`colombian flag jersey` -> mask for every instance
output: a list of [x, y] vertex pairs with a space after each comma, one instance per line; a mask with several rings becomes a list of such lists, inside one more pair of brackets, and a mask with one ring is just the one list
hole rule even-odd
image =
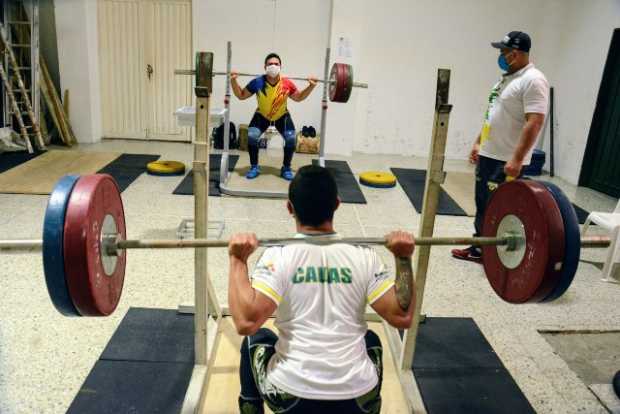
[[256, 95], [258, 107], [257, 111], [268, 120], [273, 121], [277, 120], [287, 112], [287, 98], [298, 90], [295, 84], [287, 78], [281, 76], [275, 85], [271, 85], [267, 80], [266, 74], [251, 80], [246, 87], [249, 92]]

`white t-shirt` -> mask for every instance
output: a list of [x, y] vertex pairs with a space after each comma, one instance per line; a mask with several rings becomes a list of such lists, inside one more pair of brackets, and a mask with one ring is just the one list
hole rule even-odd
[[[501, 80], [492, 88], [489, 98], [489, 106], [485, 118], [485, 123], [481, 137], [481, 148], [479, 154], [486, 157], [503, 161], [509, 161], [512, 157], [519, 142], [525, 122], [525, 113], [535, 113], [548, 114], [549, 84], [543, 73], [537, 69], [531, 63], [522, 69], [510, 75], [503, 75]], [[534, 146], [530, 150], [524, 159], [523, 165], [529, 165]]]
[[367, 330], [365, 315], [366, 305], [374, 302], [390, 289], [394, 283], [385, 266], [372, 248], [345, 244], [335, 244], [320, 246], [301, 243], [267, 248], [259, 260], [252, 275], [252, 286], [270, 298], [278, 305], [275, 324], [279, 331], [279, 338], [275, 348], [276, 352], [269, 362], [267, 377], [270, 382], [279, 388], [295, 396], [307, 399], [330, 400], [341, 400], [359, 397], [374, 388], [378, 381], [376, 370], [367, 354], [364, 338]]

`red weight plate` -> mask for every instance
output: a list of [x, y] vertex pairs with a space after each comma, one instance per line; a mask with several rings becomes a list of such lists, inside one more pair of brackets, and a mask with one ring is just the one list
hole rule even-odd
[[330, 100], [334, 102], [343, 102], [344, 89], [346, 88], [346, 75], [345, 71], [344, 64], [339, 63], [335, 63], [332, 67], [332, 72], [335, 72], [335, 82], [333, 91], [330, 95]]
[[337, 72], [338, 68], [337, 64], [333, 64], [331, 69], [330, 71], [328, 92], [330, 101], [334, 101], [336, 97], [337, 88], [336, 90], [337, 83]]
[[349, 99], [352, 91], [353, 79], [353, 71], [352, 66], [347, 64], [343, 64], [343, 70], [345, 77], [343, 92], [340, 102], [346, 103]]
[[348, 67], [350, 65], [339, 63], [340, 69], [340, 80], [338, 84], [340, 85], [340, 91], [337, 103], [338, 102], [345, 103], [348, 101], [350, 93], [349, 84], [349, 79], [350, 79]]
[[124, 280], [126, 260], [126, 253], [123, 249], [118, 252], [116, 264], [111, 267], [107, 262], [108, 273], [104, 267], [105, 263], [102, 258], [100, 240], [104, 221], [107, 215], [114, 219], [117, 231], [122, 239], [126, 239], [126, 231], [123, 207], [118, 186], [112, 177], [106, 174], [96, 174], [81, 177], [75, 186], [70, 198], [65, 220], [64, 241], [65, 269], [69, 291], [75, 306], [82, 316], [107, 316], [114, 311], [120, 299]]
[[484, 215], [482, 237], [496, 237], [499, 224], [506, 215], [513, 215], [519, 218], [525, 229], [526, 241], [524, 258], [516, 268], [510, 269], [503, 265], [498, 254], [498, 248], [494, 246], [483, 246], [483, 262], [486, 275], [495, 292], [504, 300], [511, 303], [538, 302], [544, 299], [555, 287], [560, 279], [562, 263], [564, 256], [564, 228], [561, 214], [556, 202], [544, 185], [530, 180], [516, 180], [502, 185], [492, 194]]

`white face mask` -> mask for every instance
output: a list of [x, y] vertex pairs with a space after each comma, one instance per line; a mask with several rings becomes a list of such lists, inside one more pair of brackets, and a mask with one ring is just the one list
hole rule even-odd
[[271, 77], [277, 77], [280, 72], [280, 67], [279, 65], [271, 64], [273, 65], [268, 65], [266, 68], [266, 74], [270, 76]]

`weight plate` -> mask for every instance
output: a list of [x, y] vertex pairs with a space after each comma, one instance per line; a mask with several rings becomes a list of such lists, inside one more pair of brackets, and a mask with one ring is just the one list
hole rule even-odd
[[576, 273], [579, 262], [581, 245], [579, 223], [574, 209], [572, 204], [560, 188], [553, 184], [548, 182], [541, 182], [549, 191], [554, 198], [558, 206], [563, 219], [565, 235], [565, 254], [562, 266], [560, 279], [555, 287], [549, 295], [543, 301], [552, 301], [563, 295], [566, 290], [570, 287]]
[[334, 102], [346, 102], [348, 99], [348, 95], [350, 95], [350, 90], [347, 94], [348, 74], [347, 65], [342, 63], [334, 63], [331, 70], [330, 75], [330, 100]]
[[151, 175], [166, 176], [172, 176], [183, 175], [185, 172], [185, 164], [181, 162], [177, 161], [158, 160], [147, 164], [147, 173]]
[[340, 102], [346, 103], [349, 99], [352, 92], [353, 86], [353, 67], [348, 64], [343, 64], [343, 70], [345, 82], [344, 81], [344, 86]]
[[338, 68], [337, 64], [333, 64], [330, 71], [329, 80], [329, 85], [328, 92], [330, 101], [335, 101], [336, 97], [337, 85], [337, 76]]
[[80, 316], [73, 303], [67, 286], [64, 263], [63, 240], [66, 209], [75, 184], [80, 177], [76, 175], [66, 175], [59, 180], [52, 190], [45, 213], [43, 228], [43, 244], [42, 251], [44, 275], [47, 287], [52, 303], [59, 312], [66, 316]]
[[503, 264], [498, 253], [503, 246], [483, 246], [483, 263], [486, 275], [492, 287], [501, 298], [510, 303], [538, 302], [544, 299], [555, 287], [560, 278], [562, 263], [564, 256], [564, 231], [562, 217], [556, 202], [544, 185], [530, 180], [516, 180], [501, 185], [493, 192], [487, 205], [483, 221], [482, 237], [501, 237], [497, 230], [504, 217], [514, 215], [522, 225], [525, 231], [525, 253], [520, 263], [514, 268], [510, 269]]
[[70, 198], [65, 220], [64, 237], [65, 269], [69, 291], [74, 304], [82, 316], [107, 316], [114, 311], [119, 302], [123, 286], [126, 261], [126, 252], [120, 249], [116, 258], [110, 260], [101, 244], [105, 234], [104, 228], [115, 229], [121, 239], [126, 239], [125, 219], [122, 202], [117, 184], [112, 177], [106, 174], [95, 174], [82, 177], [76, 184]]
[[359, 180], [361, 184], [371, 187], [378, 188], [390, 188], [396, 186], [396, 178], [393, 174], [385, 172], [377, 171], [368, 171], [360, 174]]

